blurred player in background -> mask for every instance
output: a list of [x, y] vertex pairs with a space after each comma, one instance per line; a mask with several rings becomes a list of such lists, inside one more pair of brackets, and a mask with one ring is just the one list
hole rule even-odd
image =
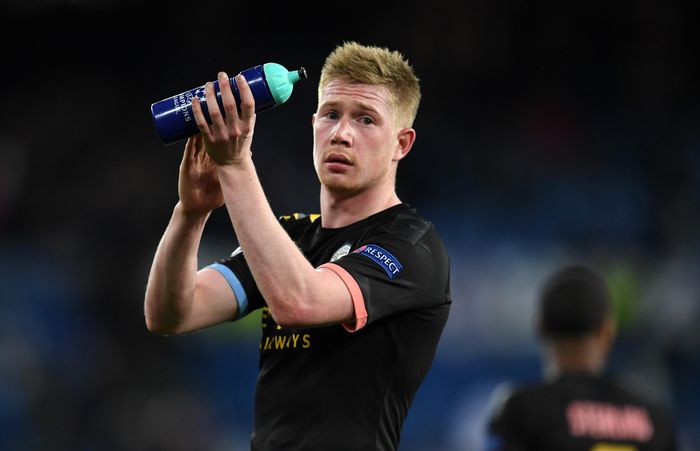
[[545, 285], [539, 300], [537, 330], [543, 354], [545, 382], [523, 387], [500, 398], [490, 420], [487, 450], [493, 451], [676, 451], [676, 441], [669, 413], [659, 406], [654, 406], [603, 375], [605, 364], [615, 336], [615, 326], [608, 289], [603, 278], [588, 268], [581, 266], [569, 266], [553, 274]]

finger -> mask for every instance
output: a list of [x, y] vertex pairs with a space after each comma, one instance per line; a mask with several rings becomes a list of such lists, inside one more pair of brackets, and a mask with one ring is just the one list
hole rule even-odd
[[222, 102], [224, 107], [225, 117], [226, 115], [225, 122], [228, 124], [232, 124], [238, 119], [238, 115], [236, 107], [236, 102], [232, 92], [230, 79], [224, 71], [218, 73], [218, 80], [220, 88]]
[[197, 157], [197, 163], [199, 167], [205, 170], [209, 168], [214, 165], [212, 160], [207, 151], [206, 147], [204, 143], [203, 138], [200, 137], [199, 142], [199, 148]]
[[241, 109], [240, 118], [248, 123], [255, 114], [255, 102], [254, 97], [246, 79], [241, 73], [236, 78], [236, 82], [238, 86], [241, 99], [240, 111]]
[[224, 129], [225, 125], [217, 100], [216, 93], [214, 87], [214, 83], [208, 81], [205, 86], [205, 92], [207, 107], [211, 121], [210, 130], [213, 135], [218, 135], [220, 131]]
[[192, 100], [192, 109], [198, 129], [199, 129], [201, 134], [211, 137], [211, 133], [209, 125], [207, 123], [202, 110], [201, 103], [200, 99], [195, 96]]
[[193, 142], [194, 152], [194, 158], [197, 159], [201, 159], [201, 154], [207, 152], [204, 152], [203, 139], [201, 135], [201, 133], [190, 138]]
[[194, 139], [197, 135], [188, 138], [184, 149], [183, 156], [181, 163], [181, 168], [186, 169], [190, 167], [193, 160], [195, 158], [196, 146]]
[[216, 165], [214, 161], [207, 151], [206, 150], [202, 151], [199, 163], [204, 171], [207, 171], [215, 167]]

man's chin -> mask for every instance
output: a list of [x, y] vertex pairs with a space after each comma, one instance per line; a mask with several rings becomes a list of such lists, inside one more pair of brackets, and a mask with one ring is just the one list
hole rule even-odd
[[345, 196], [353, 195], [358, 191], [357, 186], [347, 182], [346, 180], [339, 180], [334, 177], [328, 177], [321, 180], [321, 182], [325, 189], [331, 193], [338, 195]]

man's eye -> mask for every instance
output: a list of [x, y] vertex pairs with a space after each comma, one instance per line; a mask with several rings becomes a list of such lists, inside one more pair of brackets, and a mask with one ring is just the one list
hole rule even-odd
[[339, 117], [336, 111], [330, 111], [326, 113], [326, 117], [330, 119], [336, 119]]
[[374, 121], [371, 117], [365, 116], [364, 115], [361, 119], [362, 123], [365, 125], [370, 125], [374, 123]]

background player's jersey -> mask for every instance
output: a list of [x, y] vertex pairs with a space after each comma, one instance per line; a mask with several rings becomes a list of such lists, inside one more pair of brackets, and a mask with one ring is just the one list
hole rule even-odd
[[676, 451], [675, 437], [670, 417], [661, 407], [651, 405], [607, 379], [583, 374], [568, 374], [551, 383], [542, 383], [521, 389], [504, 398], [504, 402], [496, 408], [489, 424], [488, 451]]
[[247, 312], [262, 307], [262, 338], [260, 344], [260, 368], [256, 391], [255, 428], [251, 441], [252, 450], [393, 450], [397, 448], [402, 424], [416, 392], [431, 365], [449, 310], [449, 263], [446, 251], [433, 226], [406, 204], [400, 204], [343, 228], [323, 229], [317, 216], [296, 215], [282, 219], [281, 224], [314, 267], [324, 266], [353, 278], [360, 292], [354, 293], [356, 320], [350, 324], [304, 329], [285, 329], [276, 324], [269, 312], [245, 261], [245, 251], [221, 262], [234, 272], [247, 296]]

